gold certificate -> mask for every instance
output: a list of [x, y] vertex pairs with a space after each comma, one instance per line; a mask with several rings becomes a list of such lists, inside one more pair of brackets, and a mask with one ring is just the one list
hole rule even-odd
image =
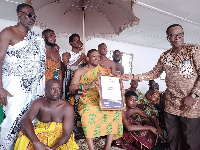
[[120, 76], [105, 75], [101, 75], [99, 76], [100, 82], [100, 106], [101, 110], [124, 110], [125, 108], [125, 104], [124, 95], [122, 91], [123, 87], [121, 78], [120, 77]]

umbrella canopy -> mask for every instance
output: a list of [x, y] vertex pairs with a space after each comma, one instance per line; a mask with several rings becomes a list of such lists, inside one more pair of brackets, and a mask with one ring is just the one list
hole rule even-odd
[[[128, 27], [138, 24], [139, 20], [133, 13], [132, 9], [133, 3], [124, 1], [116, 0], [47, 0], [43, 1], [39, 0], [27, 0], [27, 2], [33, 6], [35, 10], [37, 16], [37, 21], [38, 21], [36, 25], [42, 27], [51, 29], [55, 31], [58, 37], [67, 37], [73, 33], [78, 33], [82, 37], [84, 33], [83, 32], [85, 29], [85, 35], [86, 39], [93, 37], [102, 37], [115, 34], [118, 34]], [[83, 9], [84, 11], [84, 15], [83, 14]], [[83, 28], [84, 25], [84, 29]]]

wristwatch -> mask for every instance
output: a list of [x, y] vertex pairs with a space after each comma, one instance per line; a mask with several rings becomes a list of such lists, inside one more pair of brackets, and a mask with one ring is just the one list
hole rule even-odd
[[190, 93], [190, 94], [192, 98], [196, 98], [198, 96], [196, 94], [192, 93]]

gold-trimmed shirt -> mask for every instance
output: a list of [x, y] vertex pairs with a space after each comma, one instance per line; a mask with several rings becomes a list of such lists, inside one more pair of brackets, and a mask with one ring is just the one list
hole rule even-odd
[[166, 72], [166, 76], [165, 80], [167, 87], [166, 94], [165, 107], [165, 111], [168, 113], [179, 116], [190, 118], [199, 118], [200, 116], [200, 97], [197, 97], [195, 102], [191, 109], [186, 112], [182, 112], [180, 109], [181, 103], [182, 103], [182, 99], [187, 96], [191, 93], [193, 93], [199, 96], [200, 96], [200, 77], [199, 79], [200, 73], [200, 45], [188, 44], [184, 44], [180, 52], [179, 53], [175, 53], [170, 49], [162, 53], [158, 61], [156, 66], [151, 71], [139, 75], [139, 79], [140, 81], [145, 80], [145, 81], [155, 79], [159, 77], [164, 70]]

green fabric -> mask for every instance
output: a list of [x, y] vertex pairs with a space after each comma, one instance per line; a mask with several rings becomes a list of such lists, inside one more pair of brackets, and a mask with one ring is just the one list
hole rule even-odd
[[[148, 106], [143, 110], [142, 111], [148, 115], [149, 115], [158, 120], [158, 111], [146, 98], [139, 89], [135, 89], [137, 90], [135, 91], [138, 96], [138, 104], [145, 104]], [[142, 120], [142, 119], [139, 115], [137, 119], [135, 120], [140, 121]]]
[[2, 123], [4, 118], [3, 107], [4, 106], [0, 105], [0, 125]]

